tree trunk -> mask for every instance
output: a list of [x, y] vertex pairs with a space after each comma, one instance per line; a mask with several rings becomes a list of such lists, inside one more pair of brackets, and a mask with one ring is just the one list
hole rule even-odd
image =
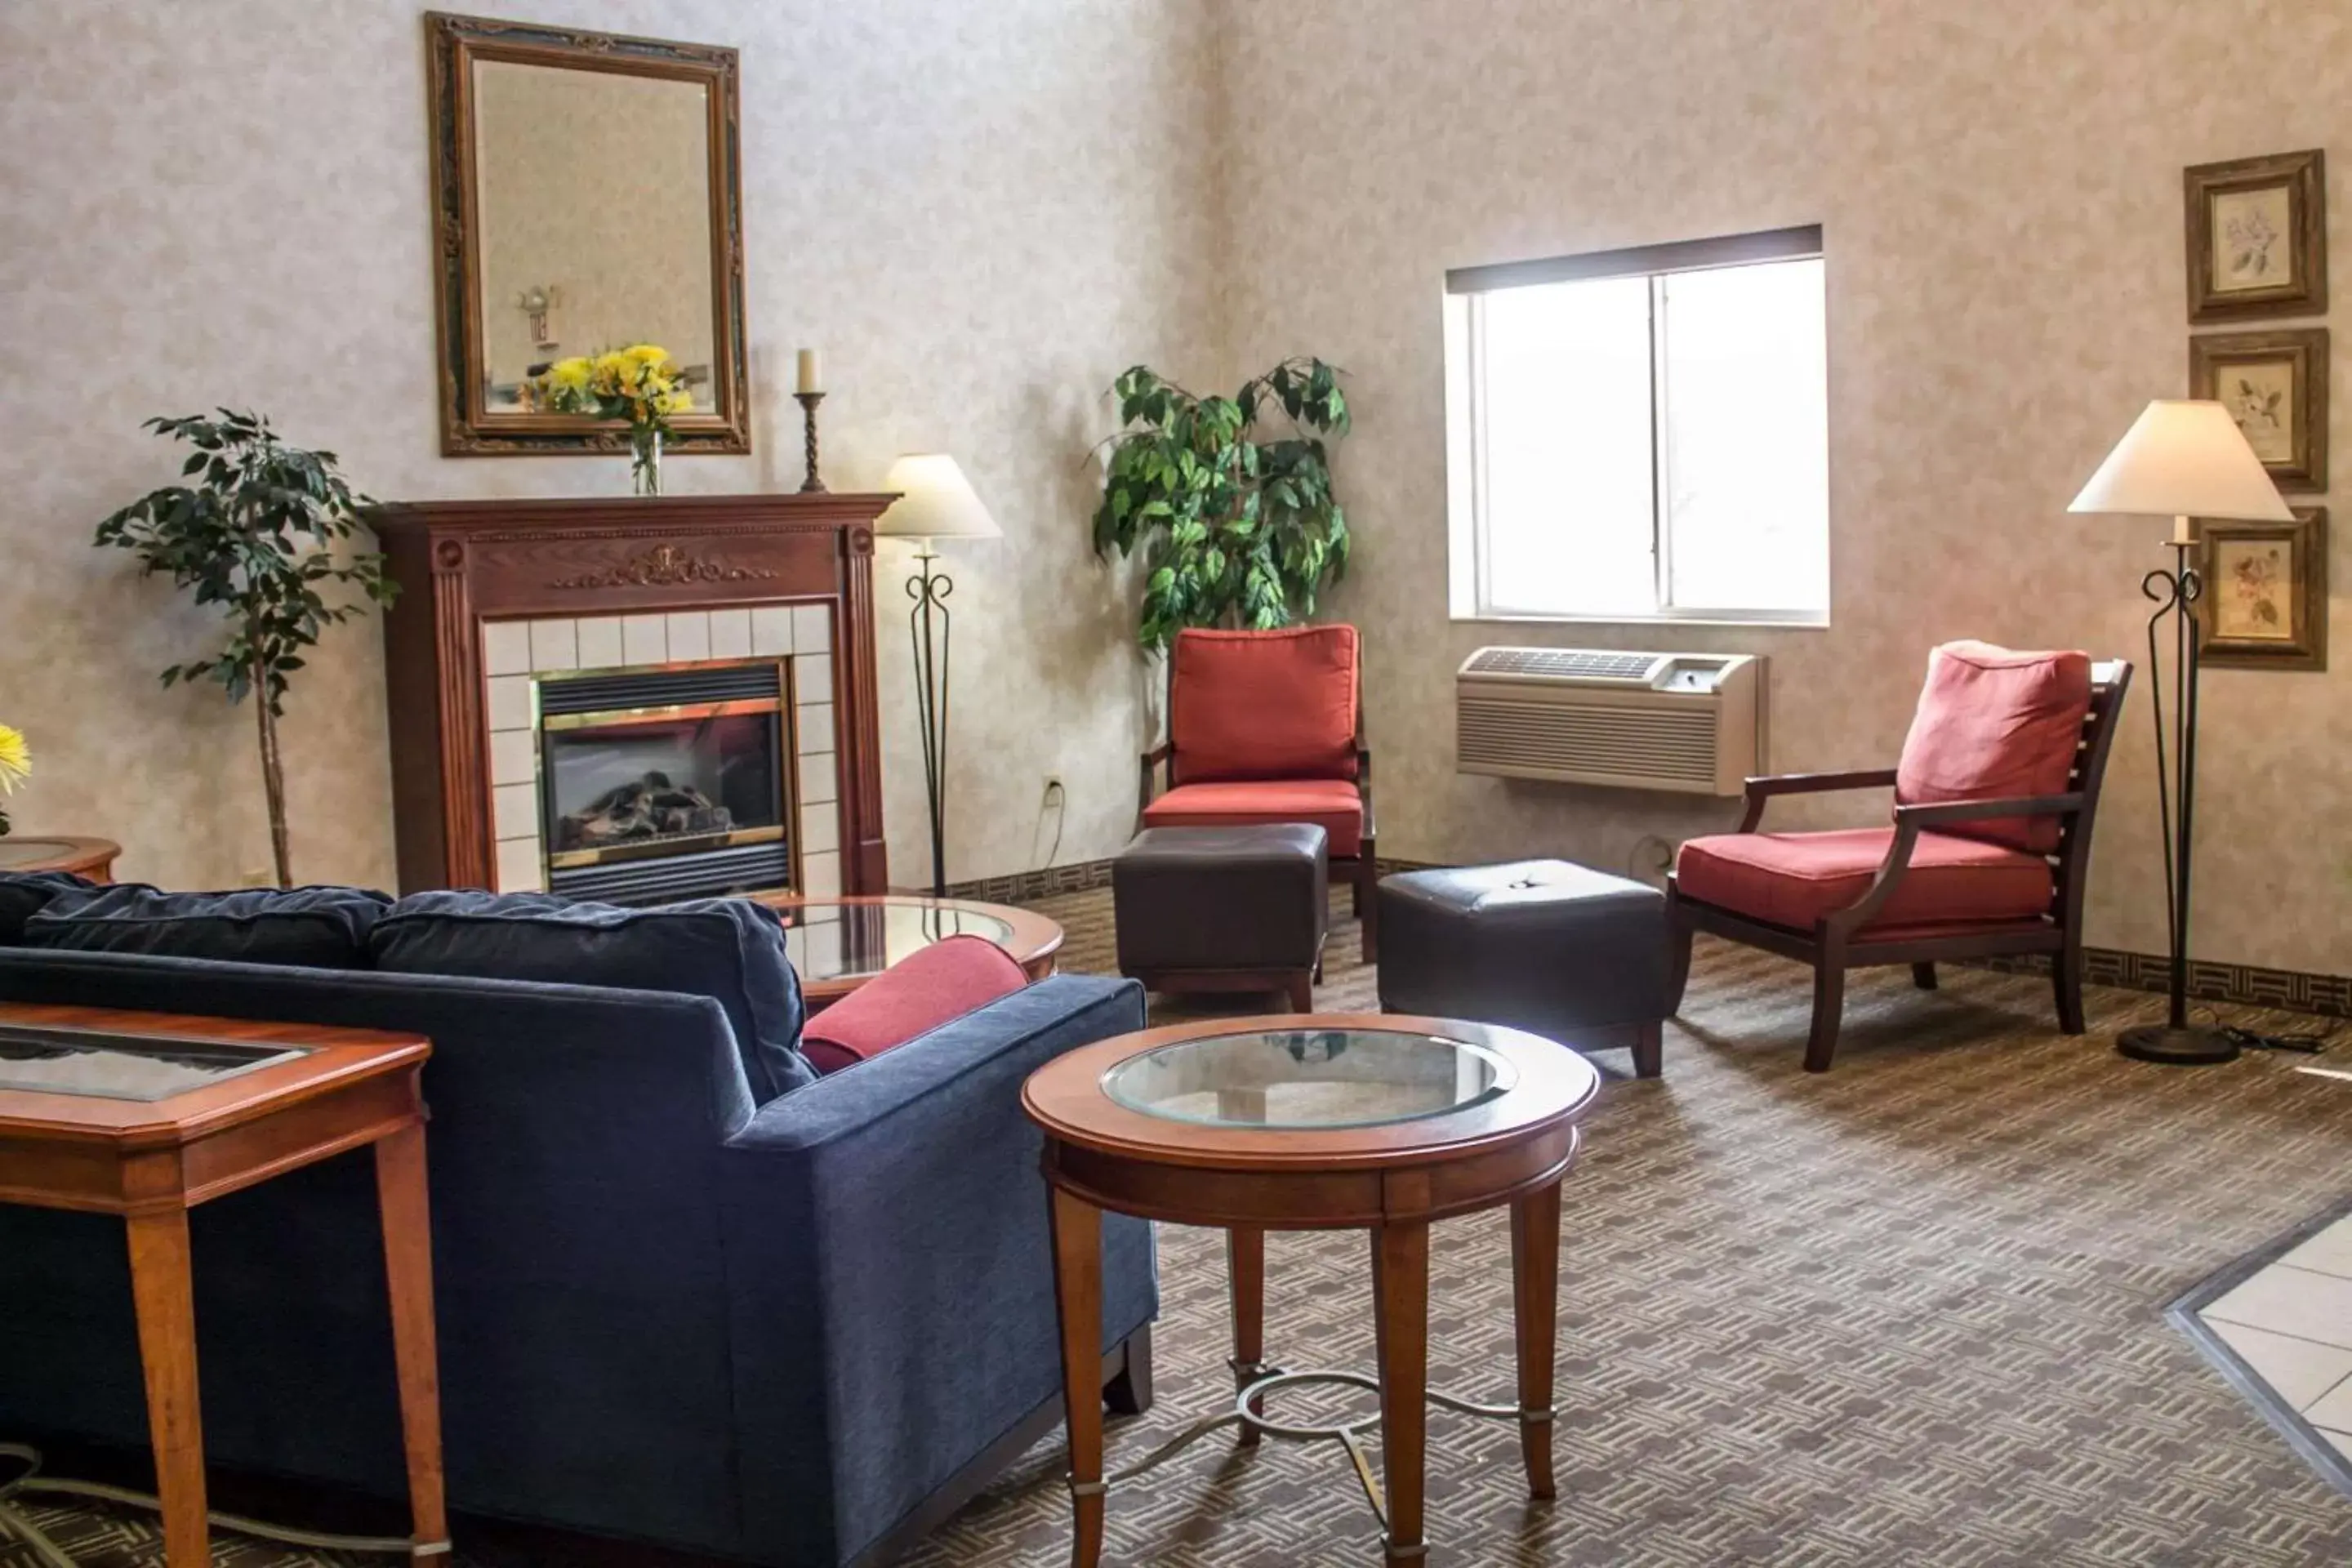
[[257, 705], [260, 751], [277, 885], [282, 889], [292, 885], [282, 763], [268, 673], [257, 653], [253, 661], [252, 679]]

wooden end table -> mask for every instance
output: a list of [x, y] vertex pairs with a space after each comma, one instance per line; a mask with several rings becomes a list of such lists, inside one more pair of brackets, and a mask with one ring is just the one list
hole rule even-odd
[[12, 835], [0, 837], [0, 871], [17, 873], [57, 871], [77, 874], [97, 883], [111, 883], [111, 867], [121, 852], [119, 844], [98, 837]]
[[210, 1555], [191, 1278], [189, 1210], [196, 1205], [366, 1144], [373, 1150], [417, 1562], [446, 1553], [423, 1107], [418, 1077], [431, 1047], [423, 1037], [380, 1032], [0, 1002], [0, 1202], [120, 1215], [124, 1217], [168, 1568], [206, 1568]]
[[958, 934], [978, 935], [1006, 950], [1034, 981], [1052, 974], [1066, 934], [1056, 921], [1032, 910], [974, 900], [909, 895], [808, 897], [785, 892], [747, 895], [784, 916], [788, 952], [801, 979], [803, 998], [813, 1011], [831, 1005], [920, 949]]
[[[1567, 1047], [1517, 1030], [1459, 1021], [1390, 1015], [1297, 1015], [1202, 1021], [1112, 1038], [1063, 1056], [1034, 1073], [1024, 1087], [1024, 1110], [1044, 1132], [1064, 1359], [1076, 1568], [1100, 1562], [1108, 1486], [1139, 1476], [1218, 1428], [1235, 1426], [1245, 1447], [1265, 1436], [1340, 1441], [1383, 1528], [1387, 1563], [1423, 1562], [1426, 1405], [1517, 1423], [1530, 1494], [1552, 1497], [1551, 1429], [1561, 1183], [1580, 1147], [1579, 1121], [1598, 1096], [1599, 1073]], [[1227, 1230], [1237, 1396], [1230, 1412], [1201, 1421], [1118, 1475], [1104, 1477], [1102, 1409], [1097, 1396], [1102, 1285], [1101, 1211]], [[1514, 1405], [1481, 1405], [1427, 1388], [1428, 1244], [1431, 1222], [1504, 1204], [1510, 1205], [1518, 1399]], [[1329, 1227], [1370, 1230], [1379, 1360], [1377, 1379], [1349, 1372], [1284, 1372], [1264, 1363], [1265, 1232]], [[1378, 1390], [1379, 1416], [1318, 1426], [1284, 1424], [1265, 1414], [1263, 1400], [1284, 1388], [1318, 1383]], [[1385, 1495], [1359, 1437], [1376, 1422], [1381, 1430]]]

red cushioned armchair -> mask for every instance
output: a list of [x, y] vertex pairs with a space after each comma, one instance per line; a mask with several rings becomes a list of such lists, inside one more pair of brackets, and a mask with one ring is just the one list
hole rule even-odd
[[[1687, 980], [1693, 934], [1702, 930], [1813, 965], [1814, 1007], [1804, 1067], [1818, 1073], [1832, 1064], [1847, 968], [1909, 963], [1921, 989], [1936, 987], [1936, 962], [2033, 953], [2051, 954], [2061, 1028], [2083, 1033], [2080, 921], [2094, 816], [2130, 666], [2121, 661], [2095, 665], [2083, 653], [2018, 653], [1965, 641], [1933, 650], [1926, 687], [1896, 769], [1748, 779], [1745, 816], [1738, 833], [1695, 838], [1682, 845], [1668, 890], [1675, 951], [1669, 993], [1677, 1009]], [[1768, 801], [1779, 795], [1892, 786], [1896, 793], [1892, 826], [1805, 833], [1758, 832]]]
[[[1223, 826], [1273, 823], [1311, 823], [1325, 828], [1331, 868], [1349, 868], [1365, 963], [1377, 962], [1375, 838], [1369, 751], [1362, 739], [1358, 630], [1349, 625], [1326, 625], [1263, 631], [1184, 629], [1177, 635], [1170, 662], [1169, 742], [1143, 755], [1139, 808], [1143, 826]], [[1165, 764], [1168, 789], [1154, 796], [1160, 768]]]

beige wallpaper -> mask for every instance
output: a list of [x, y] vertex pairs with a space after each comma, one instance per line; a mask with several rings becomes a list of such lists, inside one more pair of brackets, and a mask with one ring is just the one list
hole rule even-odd
[[[1364, 626], [1385, 852], [1440, 858], [1556, 851], [1618, 868], [1635, 863], [1645, 834], [1679, 837], [1727, 826], [1735, 807], [1455, 775], [1449, 712], [1454, 664], [1482, 643], [1543, 643], [1761, 651], [1772, 657], [1774, 765], [1798, 771], [1892, 762], [1930, 644], [1960, 635], [2144, 658], [2140, 574], [2163, 563], [2165, 524], [2069, 517], [2063, 508], [2149, 396], [2184, 394], [2187, 330], [2179, 172], [2187, 163], [2322, 145], [2334, 162], [2337, 299], [2352, 239], [2352, 10], [2311, 0], [2129, 1], [1669, 0], [1305, 0], [1224, 9], [1230, 100], [1279, 106], [1227, 151], [1219, 184], [1231, 201], [1232, 346], [1244, 364], [1312, 351], [1348, 367], [1360, 420], [1339, 474], [1359, 532], [1358, 569], [1336, 607]], [[1817, 222], [1826, 224], [1831, 318], [1833, 624], [1827, 633], [1451, 624], [1447, 618], [1439, 286], [1444, 268]], [[2320, 676], [2216, 670], [2208, 676], [2200, 802], [2199, 949], [2209, 957], [2341, 973], [2352, 970], [2352, 517], [2339, 500], [2335, 520], [2336, 670]], [[2093, 940], [2155, 952], [2164, 943], [2147, 716], [2137, 703], [2116, 757], [2095, 861]], [[2339, 396], [2334, 439], [2345, 457], [2350, 401]]]
[[[212, 625], [87, 542], [100, 516], [177, 473], [177, 458], [137, 422], [224, 402], [272, 411], [290, 438], [340, 451], [354, 480], [382, 498], [626, 492], [625, 458], [443, 459], [437, 456], [422, 7], [412, 0], [212, 0], [186, 6], [94, 0], [70, 6], [1, 6], [0, 195], [20, 225], [0, 253], [0, 331], [18, 369], [0, 381], [0, 718], [30, 732], [39, 774], [15, 804], [20, 830], [95, 832], [124, 842], [123, 873], [183, 886], [223, 885], [268, 860], [248, 713], [205, 691], [163, 690], [155, 671], [209, 645]], [[801, 481], [799, 411], [788, 397], [796, 345], [826, 351], [825, 475], [835, 489], [876, 484], [901, 449], [957, 453], [1008, 538], [948, 552], [958, 581], [950, 871], [959, 878], [1019, 869], [1054, 842], [1036, 810], [1048, 772], [1069, 785], [1062, 858], [1104, 855], [1126, 837], [1144, 720], [1122, 612], [1086, 544], [1092, 485], [1081, 455], [1108, 424], [1099, 390], [1138, 357], [1184, 367], [1206, 352], [1205, 161], [1189, 154], [1208, 58], [1185, 0], [774, 0], [750, 7], [690, 0], [531, 0], [507, 12], [599, 29], [730, 44], [740, 48], [755, 455], [671, 460], [664, 480], [673, 491], [794, 488]], [[297, 875], [386, 884], [393, 877], [379, 639], [372, 626], [337, 632], [293, 694], [288, 731]], [[879, 572], [887, 803], [896, 878], [918, 882], [929, 872], [898, 547], [885, 544]]]

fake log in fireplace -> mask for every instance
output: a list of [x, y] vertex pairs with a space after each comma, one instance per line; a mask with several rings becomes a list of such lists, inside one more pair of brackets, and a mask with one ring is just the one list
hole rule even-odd
[[541, 835], [549, 890], [609, 901], [630, 902], [799, 887], [789, 660], [772, 659], [539, 678], [536, 686]]

